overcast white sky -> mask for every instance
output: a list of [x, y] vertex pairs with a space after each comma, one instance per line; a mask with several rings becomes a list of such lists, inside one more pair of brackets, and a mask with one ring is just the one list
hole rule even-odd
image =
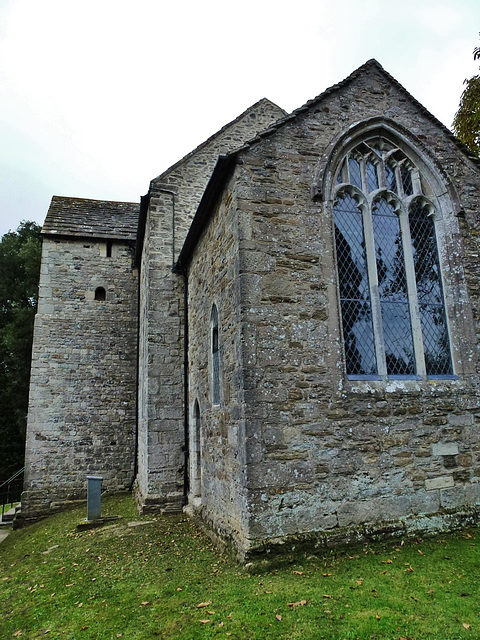
[[480, 0], [243, 0], [236, 2], [215, 0], [0, 0], [0, 235], [16, 227], [22, 218], [43, 222], [52, 195], [132, 201], [138, 201], [152, 179], [260, 98], [266, 97], [290, 112], [351, 73], [355, 69], [373, 56], [446, 126], [450, 127], [463, 87], [464, 79], [478, 73], [478, 63], [473, 62], [472, 49], [480, 43]]

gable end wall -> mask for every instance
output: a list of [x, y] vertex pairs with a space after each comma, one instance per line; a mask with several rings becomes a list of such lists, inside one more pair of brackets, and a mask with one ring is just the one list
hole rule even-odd
[[[446, 135], [377, 70], [371, 70], [331, 95], [241, 155], [236, 188], [240, 229], [240, 277], [242, 296], [242, 336], [245, 388], [247, 479], [252, 551], [299, 534], [345, 542], [382, 527], [388, 521], [391, 532], [447, 526], [449, 512], [475, 511], [480, 502], [480, 470], [478, 348], [478, 289], [478, 197], [480, 193], [479, 172]], [[318, 166], [331, 140], [358, 122], [383, 114], [411, 131], [435, 155], [456, 188], [466, 219], [457, 219], [452, 212], [445, 222], [445, 243], [442, 255], [451, 298], [447, 300], [458, 381], [352, 383], [345, 380], [340, 326], [331, 204], [311, 199], [312, 187], [318, 178]]]

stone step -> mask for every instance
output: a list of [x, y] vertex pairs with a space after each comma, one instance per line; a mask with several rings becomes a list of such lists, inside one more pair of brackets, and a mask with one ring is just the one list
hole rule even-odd
[[1, 519], [1, 523], [12, 523], [14, 519], [16, 514], [20, 511], [21, 511], [21, 506], [22, 505], [18, 504], [7, 511], [3, 513], [3, 515]]

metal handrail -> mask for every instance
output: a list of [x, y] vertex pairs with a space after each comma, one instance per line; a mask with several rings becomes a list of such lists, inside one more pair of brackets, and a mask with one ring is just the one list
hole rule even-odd
[[24, 472], [25, 468], [26, 467], [23, 467], [19, 470], [13, 475], [8, 479], [1, 484], [0, 485], [0, 489], [5, 485], [10, 483], [18, 477]]
[[[23, 484], [20, 478], [24, 471], [24, 467], [23, 467], [0, 485], [0, 491], [1, 513], [0, 520], [2, 523], [5, 512], [5, 506], [9, 504], [12, 505], [17, 502], [20, 502]], [[2, 490], [6, 485], [6, 490], [2, 491]]]

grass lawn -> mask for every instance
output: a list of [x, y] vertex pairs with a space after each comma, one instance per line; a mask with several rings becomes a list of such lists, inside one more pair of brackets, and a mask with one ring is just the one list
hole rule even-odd
[[85, 507], [73, 509], [13, 533], [0, 545], [0, 639], [59, 638], [63, 640], [106, 640], [203, 639], [248, 640], [277, 638], [315, 640], [369, 639], [450, 640], [480, 637], [480, 538], [477, 530], [420, 540], [382, 544], [283, 558], [276, 568], [246, 569], [216, 551], [209, 539], [184, 517], [138, 517], [131, 497], [123, 494], [103, 501], [103, 515], [120, 515], [123, 519], [102, 528], [77, 533], [76, 526], [85, 516]]

